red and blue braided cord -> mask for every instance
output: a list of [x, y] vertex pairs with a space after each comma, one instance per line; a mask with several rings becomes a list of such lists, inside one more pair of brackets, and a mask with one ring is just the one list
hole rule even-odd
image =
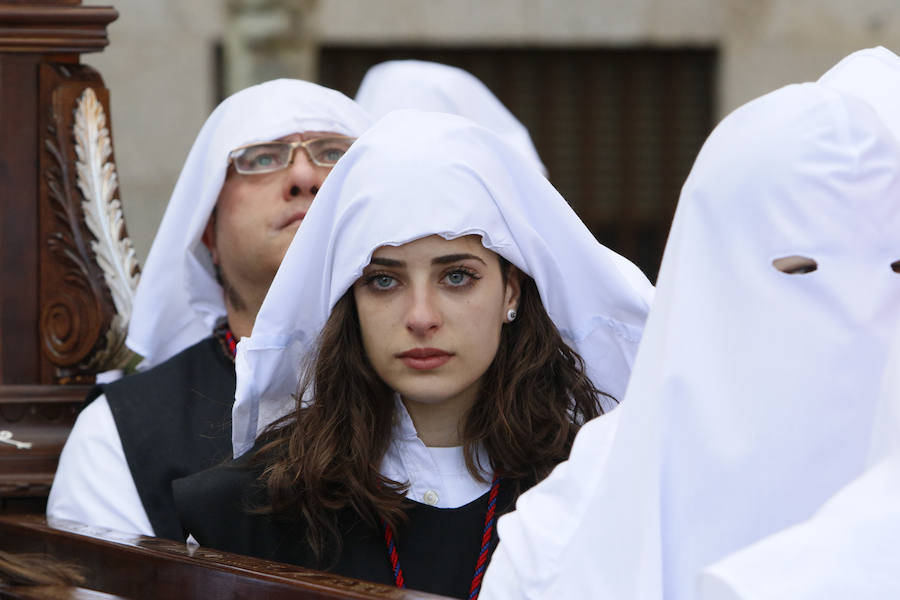
[[403, 574], [399, 562], [399, 557], [397, 548], [394, 542], [392, 528], [385, 522], [383, 524], [384, 534], [395, 582], [396, 587], [401, 588], [405, 588], [405, 584]]
[[224, 318], [219, 320], [214, 329], [213, 333], [220, 343], [227, 356], [233, 361], [235, 358], [238, 340], [234, 335], [229, 326], [228, 322]]
[[225, 331], [225, 342], [227, 346], [232, 358], [236, 357], [236, 349], [237, 341], [234, 336], [230, 328]]
[[[500, 477], [495, 474], [490, 490], [482, 538], [482, 543], [469, 593], [468, 600], [477, 600], [480, 590], [490, 548], [495, 522], [495, 514], [496, 504], [499, 488]], [[387, 523], [383, 522], [384, 535], [394, 577], [396, 587], [405, 589], [405, 582], [399, 562], [399, 556], [392, 529]]]
[[468, 596], [469, 600], [475, 600], [478, 598], [485, 569], [494, 527], [496, 502], [499, 488], [499, 477], [495, 474], [492, 484], [488, 502], [488, 507], [485, 518], [484, 532], [482, 538], [482, 544], [478, 559], [476, 563], [475, 571]]

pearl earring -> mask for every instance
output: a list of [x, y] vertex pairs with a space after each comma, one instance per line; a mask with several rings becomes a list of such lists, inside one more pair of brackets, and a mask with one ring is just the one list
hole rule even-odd
[[512, 309], [509, 309], [507, 313], [507, 319], [509, 322], [513, 322], [516, 318], [517, 314], [516, 310]]

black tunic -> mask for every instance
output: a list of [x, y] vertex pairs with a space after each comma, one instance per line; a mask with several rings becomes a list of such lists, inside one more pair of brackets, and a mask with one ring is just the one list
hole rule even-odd
[[122, 444], [125, 456], [140, 498], [156, 536], [184, 541], [185, 537], [176, 513], [171, 486], [173, 480], [203, 470], [231, 457], [231, 412], [235, 391], [235, 367], [217, 338], [209, 337], [153, 368], [95, 388], [89, 400], [104, 393], [109, 404]]
[[[321, 568], [306, 541], [302, 524], [269, 515], [251, 514], [248, 509], [265, 505], [265, 490], [257, 479], [261, 470], [245, 467], [246, 459], [236, 461], [173, 482], [176, 505], [184, 528], [203, 546], [313, 568]], [[395, 538], [407, 588], [461, 598], [467, 597], [480, 550], [489, 493], [456, 509], [442, 509], [407, 500], [408, 521], [399, 527]], [[342, 549], [335, 565], [327, 569], [337, 574], [394, 586], [393, 576], [382, 530], [363, 523], [348, 510], [338, 516], [338, 525], [342, 538]], [[511, 481], [501, 480], [496, 509], [496, 517], [513, 508], [515, 488]], [[495, 524], [490, 553], [498, 543]]]

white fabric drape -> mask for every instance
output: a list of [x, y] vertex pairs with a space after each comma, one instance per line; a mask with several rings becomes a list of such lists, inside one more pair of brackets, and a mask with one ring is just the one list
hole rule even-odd
[[900, 112], [897, 100], [900, 95], [900, 57], [884, 47], [874, 47], [852, 53], [826, 72], [818, 81], [823, 84], [861, 99], [870, 105], [884, 123], [900, 141]]
[[[836, 444], [856, 443], [859, 447], [870, 446], [872, 467], [832, 498], [809, 520], [768, 537], [710, 566], [701, 576], [698, 595], [703, 600], [734, 598], [750, 599], [791, 598], [795, 599], [884, 598], [900, 596], [900, 576], [895, 566], [900, 563], [900, 546], [896, 541], [900, 535], [900, 368], [900, 344], [895, 343], [893, 357], [888, 362], [881, 397], [881, 407], [874, 422], [872, 441], [835, 439]], [[870, 105], [889, 129], [900, 139], [900, 112], [897, 101], [900, 96], [900, 58], [882, 46], [853, 52], [824, 74], [818, 82], [861, 99]]]
[[[815, 83], [785, 87], [747, 104], [723, 120], [704, 145], [683, 188], [662, 263], [656, 295], [630, 385], [607, 451], [609, 432], [588, 426], [579, 434], [568, 466], [518, 499], [517, 511], [499, 521], [501, 567], [488, 569], [483, 598], [505, 597], [504, 582], [516, 581], [522, 598], [688, 599], [695, 597], [696, 577], [705, 566], [765, 536], [808, 518], [821, 504], [864, 469], [876, 398], [888, 344], [900, 318], [900, 277], [890, 266], [900, 255], [900, 148], [867, 104]], [[775, 259], [795, 255], [815, 259], [818, 269], [806, 274], [786, 274], [772, 266]], [[609, 454], [599, 466], [590, 460], [597, 447]]]
[[[807, 521], [774, 534], [713, 564], [700, 575], [697, 597], [701, 600], [773, 600], [787, 598], [794, 600], [877, 600], [900, 597], [900, 506], [900, 330], [894, 332], [893, 352], [885, 370], [879, 408], [876, 414], [870, 447], [870, 466], [862, 475], [843, 488]], [[854, 441], [835, 438], [834, 443], [840, 445]]]
[[185, 162], [143, 269], [136, 295], [126, 344], [145, 359], [141, 368], [152, 367], [211, 334], [216, 319], [226, 313], [221, 286], [217, 283], [209, 252], [201, 242], [201, 236], [215, 205], [226, 174], [228, 152], [246, 143], [271, 140], [294, 133], [308, 131], [327, 131], [356, 137], [370, 125], [370, 116], [342, 93], [303, 81], [280, 79], [257, 85], [238, 92], [221, 103], [209, 117], [199, 133]]
[[131, 474], [114, 418], [105, 395], [101, 395], [80, 412], [62, 451], [47, 502], [47, 519], [63, 519], [131, 534], [153, 536], [154, 532]]
[[261, 308], [251, 336], [240, 341], [236, 355], [237, 391], [233, 414], [234, 455], [242, 455], [265, 426], [292, 409], [300, 362], [306, 357], [334, 305], [359, 276], [376, 248], [385, 245], [399, 245], [434, 233], [449, 239], [470, 234], [481, 234], [485, 247], [504, 257], [535, 279], [544, 305], [562, 335], [585, 358], [592, 379], [600, 389], [622, 398], [648, 308], [652, 287], [635, 266], [598, 243], [550, 183], [496, 134], [466, 119], [446, 114], [399, 110], [383, 118], [355, 143], [329, 175], [292, 243]]
[[368, 70], [354, 99], [377, 119], [394, 110], [403, 109], [414, 109], [455, 114], [468, 118], [498, 134], [546, 176], [547, 172], [535, 148], [527, 129], [496, 97], [480, 80], [463, 69], [438, 63], [416, 60], [393, 60], [374, 65]]
[[900, 562], [900, 464], [900, 455], [879, 462], [829, 500], [812, 519], [771, 536], [716, 563], [703, 572], [698, 582], [698, 597], [702, 600], [769, 600], [789, 598], [795, 600], [882, 600], [900, 597], [900, 577], [897, 567]]

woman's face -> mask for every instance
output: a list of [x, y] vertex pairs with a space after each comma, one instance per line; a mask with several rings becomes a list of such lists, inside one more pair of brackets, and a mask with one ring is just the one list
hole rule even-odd
[[507, 319], [507, 310], [517, 308], [519, 288], [518, 278], [512, 272], [504, 283], [498, 256], [481, 245], [481, 236], [471, 235], [449, 240], [433, 235], [397, 247], [387, 246], [379, 248], [353, 288], [365, 352], [376, 372], [388, 386], [401, 394], [412, 412], [411, 403], [433, 404], [450, 403], [457, 405], [461, 411], [467, 410], [477, 398], [481, 379], [493, 360], [498, 348], [501, 329]]

